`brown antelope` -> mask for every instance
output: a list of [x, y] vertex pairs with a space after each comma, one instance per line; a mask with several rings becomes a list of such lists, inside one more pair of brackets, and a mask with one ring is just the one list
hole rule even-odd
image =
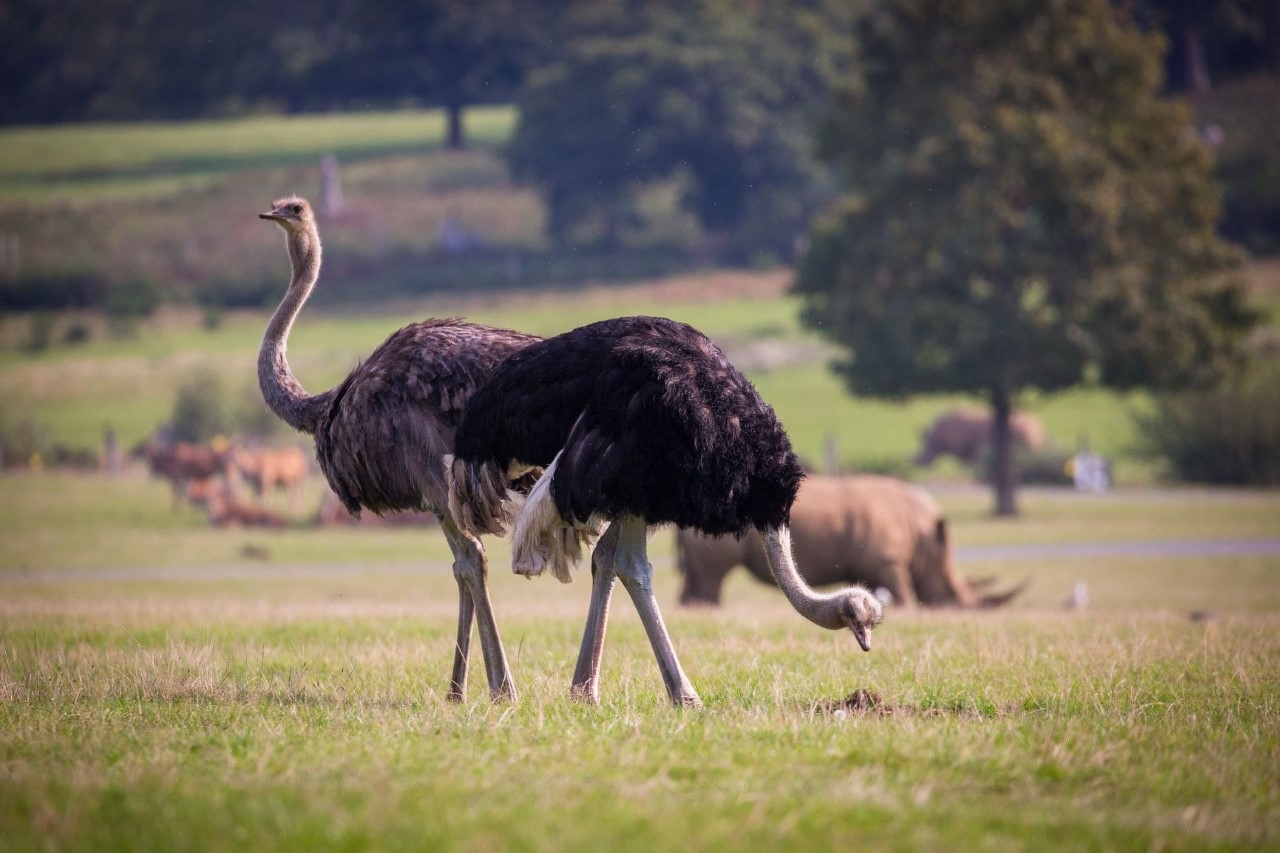
[[255, 449], [237, 448], [234, 457], [235, 466], [239, 474], [259, 498], [260, 503], [265, 506], [268, 492], [273, 489], [281, 489], [288, 493], [292, 512], [296, 515], [299, 509], [302, 485], [307, 475], [308, 461], [303, 451], [296, 447]]

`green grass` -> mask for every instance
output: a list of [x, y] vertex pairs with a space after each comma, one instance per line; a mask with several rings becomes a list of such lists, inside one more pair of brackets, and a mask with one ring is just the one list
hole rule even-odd
[[[210, 530], [192, 510], [173, 513], [166, 488], [134, 472], [121, 478], [50, 473], [0, 477], [0, 837], [6, 850], [700, 849], [1264, 849], [1280, 844], [1280, 702], [1273, 683], [1280, 649], [1280, 556], [993, 560], [965, 562], [965, 572], [1033, 583], [1007, 610], [964, 613], [891, 609], [866, 655], [846, 635], [820, 631], [797, 617], [779, 594], [736, 572], [717, 611], [678, 609], [668, 532], [652, 538], [656, 588], [683, 662], [707, 707], [684, 713], [667, 708], [647, 640], [624, 594], [616, 598], [598, 708], [576, 704], [566, 695], [590, 588], [584, 571], [570, 585], [510, 575], [504, 543], [491, 540], [493, 598], [521, 696], [516, 704], [489, 704], [477, 650], [468, 702], [444, 701], [457, 593], [440, 535], [433, 530]], [[1097, 496], [1029, 489], [1021, 520], [992, 520], [982, 489], [950, 486], [937, 489], [959, 546], [1169, 538], [1212, 539], [1275, 536], [1280, 494], [1226, 490], [1140, 491]], [[869, 712], [832, 707], [857, 688], [877, 693], [881, 704]], [[1058, 601], [1081, 579], [1090, 587], [1089, 609], [1063, 612]]]
[[[345, 162], [427, 150], [442, 145], [445, 131], [444, 113], [432, 110], [313, 116], [265, 117], [168, 123], [100, 124], [0, 129], [0, 202], [50, 203], [172, 194], [175, 189], [200, 188], [239, 171], [313, 164], [328, 152]], [[471, 142], [490, 148], [508, 137], [516, 117], [510, 107], [479, 107], [466, 111], [466, 125]]]
[[[714, 299], [701, 291], [716, 287], [721, 273], [680, 279], [674, 294], [648, 286], [605, 288], [532, 297], [409, 301], [365, 315], [307, 309], [290, 341], [290, 359], [303, 384], [313, 392], [335, 385], [358, 361], [407, 320], [428, 316], [464, 315], [473, 320], [551, 335], [600, 318], [635, 313], [659, 313], [693, 324], [722, 343], [780, 415], [802, 457], [820, 466], [828, 437], [834, 437], [842, 466], [859, 467], [905, 462], [918, 450], [920, 434], [940, 411], [967, 400], [956, 396], [925, 396], [901, 403], [852, 398], [826, 366], [828, 350], [798, 324], [798, 300], [788, 296], [742, 295]], [[267, 313], [230, 313], [216, 330], [203, 330], [195, 313], [169, 314], [141, 326], [131, 339], [98, 338], [78, 347], [59, 347], [36, 355], [0, 349], [0, 417], [12, 423], [22, 417], [33, 419], [59, 439], [75, 446], [99, 446], [104, 424], [111, 423], [126, 444], [133, 444], [168, 417], [176, 389], [198, 371], [219, 374], [231, 400], [251, 399], [256, 392], [254, 363]], [[1121, 482], [1147, 482], [1153, 477], [1150, 464], [1131, 455], [1136, 439], [1131, 413], [1150, 404], [1145, 394], [1121, 395], [1091, 389], [1030, 399], [1031, 408], [1043, 416], [1052, 439], [1069, 448], [1086, 431], [1096, 451], [1119, 458], [1115, 473]], [[799, 349], [796, 361], [772, 368], [754, 356], [761, 345]], [[744, 282], [780, 280], [781, 273], [735, 276]], [[19, 320], [10, 320], [8, 331], [16, 336]]]

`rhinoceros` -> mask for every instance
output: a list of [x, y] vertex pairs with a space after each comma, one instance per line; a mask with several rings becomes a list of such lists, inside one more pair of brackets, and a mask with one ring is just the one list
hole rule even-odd
[[[978, 460], [991, 441], [993, 417], [990, 411], [964, 407], [949, 410], [938, 417], [924, 434], [922, 448], [914, 461], [916, 465], [929, 466], [939, 456], [951, 454], [966, 463], [971, 464]], [[1010, 434], [1013, 442], [1032, 450], [1040, 449], [1044, 445], [1046, 436], [1044, 427], [1038, 417], [1031, 413], [1019, 410], [1011, 413]]]
[[[992, 607], [1002, 605], [1021, 592], [1022, 586], [1001, 593], [981, 596], [976, 588], [986, 582], [971, 583], [953, 569], [946, 521], [933, 497], [920, 488], [889, 477], [865, 475], [830, 478], [810, 475], [803, 482], [791, 510], [790, 526], [796, 562], [803, 576], [812, 586], [859, 583], [872, 589], [885, 588], [899, 604], [915, 602], [927, 606]], [[724, 579], [736, 565], [744, 565], [758, 580], [773, 583], [760, 538], [753, 530], [740, 540], [729, 537], [712, 538], [690, 530], [677, 531], [677, 563], [683, 575], [681, 604], [718, 604]]]

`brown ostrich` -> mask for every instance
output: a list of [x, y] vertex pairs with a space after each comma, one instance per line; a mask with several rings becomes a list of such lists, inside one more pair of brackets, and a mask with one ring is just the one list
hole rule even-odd
[[277, 200], [261, 218], [275, 222], [284, 230], [293, 274], [287, 292], [266, 328], [258, 360], [259, 384], [268, 407], [294, 429], [314, 436], [318, 463], [334, 492], [352, 513], [423, 510], [436, 514], [454, 557], [453, 569], [459, 592], [459, 618], [449, 698], [461, 699], [465, 692], [471, 625], [476, 620], [491, 696], [515, 698], [515, 691], [487, 589], [487, 558], [478, 538], [462, 532], [449, 514], [445, 455], [452, 453], [455, 431], [467, 399], [501, 359], [539, 339], [518, 332], [467, 323], [456, 319], [431, 319], [398, 329], [337, 387], [311, 396], [294, 377], [286, 358], [287, 338], [294, 321], [316, 285], [321, 265], [321, 244], [314, 213], [308, 202], [295, 196]]

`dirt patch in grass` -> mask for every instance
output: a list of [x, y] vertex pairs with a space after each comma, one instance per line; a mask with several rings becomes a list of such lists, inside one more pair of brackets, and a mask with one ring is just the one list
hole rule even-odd
[[917, 705], [886, 702], [879, 693], [859, 687], [841, 699], [816, 701], [812, 708], [815, 714], [829, 715], [838, 719], [851, 716], [907, 718], [941, 718], [950, 717], [966, 719], [982, 719], [994, 716], [1007, 716], [1015, 711], [1011, 708], [982, 710], [971, 706], [942, 707], [938, 706], [921, 707]]

